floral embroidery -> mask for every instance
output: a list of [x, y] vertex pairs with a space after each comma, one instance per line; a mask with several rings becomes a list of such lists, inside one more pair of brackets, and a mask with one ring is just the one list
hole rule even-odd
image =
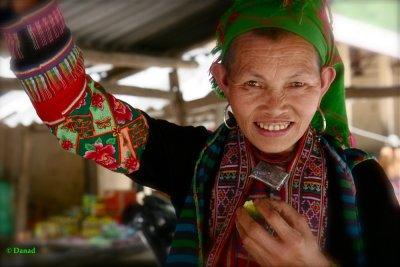
[[127, 105], [116, 99], [115, 97], [111, 96], [109, 97], [110, 101], [110, 105], [112, 109], [115, 120], [120, 124], [123, 124], [131, 120], [132, 120], [132, 113]]
[[87, 150], [84, 155], [84, 158], [93, 160], [97, 163], [111, 170], [115, 170], [119, 167], [117, 161], [114, 156], [116, 150], [113, 144], [115, 144], [115, 139], [111, 138], [106, 141], [106, 146], [102, 143], [101, 139], [98, 139], [93, 145], [89, 144], [86, 144], [85, 147]]
[[92, 98], [91, 105], [100, 109], [103, 110], [103, 106], [104, 98], [101, 94], [93, 93]]
[[62, 140], [61, 143], [61, 147], [66, 150], [69, 150], [73, 148], [73, 144], [70, 140], [66, 139], [67, 140]]
[[[117, 99], [111, 95], [98, 83], [85, 73], [84, 62], [82, 51], [74, 44], [74, 38], [69, 38], [61, 48], [44, 64], [21, 71], [15, 70], [15, 74], [21, 82], [29, 96], [39, 116], [57, 138], [60, 145], [63, 149], [91, 160], [111, 170], [126, 174], [128, 170], [137, 170], [140, 163], [140, 157], [144, 150], [148, 134], [148, 125], [142, 112]], [[18, 27], [11, 27], [9, 33], [13, 35], [14, 49], [18, 43], [20, 35], [19, 31], [26, 29], [34, 43], [25, 43], [29, 46], [51, 46], [60, 40], [62, 33], [61, 28], [66, 29], [62, 15], [59, 11], [57, 5], [54, 3], [46, 6], [43, 12], [30, 18], [29, 21], [21, 22]], [[39, 40], [43, 35], [33, 36], [36, 26], [50, 34], [45, 39]], [[42, 13], [50, 10], [54, 16], [43, 18]], [[19, 57], [15, 49], [12, 57]], [[47, 41], [40, 45], [43, 40]], [[53, 21], [54, 17], [58, 21]], [[125, 129], [122, 133], [121, 129]]]
[[121, 134], [121, 128], [117, 127], [114, 127], [112, 130], [112, 135], [115, 137]]
[[60, 145], [64, 150], [75, 153], [87, 159], [95, 161], [98, 164], [110, 170], [126, 174], [131, 173], [138, 170], [140, 166], [140, 158], [144, 150], [148, 134], [148, 126], [144, 116], [140, 111], [133, 108], [109, 94], [97, 83], [96, 83], [87, 75], [87, 85], [85, 94], [79, 98], [71, 113], [67, 114], [65, 119], [62, 123], [58, 124], [54, 134], [58, 137]]
[[126, 169], [127, 169], [129, 173], [130, 173], [137, 170], [139, 166], [137, 158], [134, 155], [130, 154], [130, 155], [127, 159], [124, 164]]

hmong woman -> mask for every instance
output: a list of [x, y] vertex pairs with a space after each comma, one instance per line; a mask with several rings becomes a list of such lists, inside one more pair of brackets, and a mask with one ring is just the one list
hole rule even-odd
[[[179, 219], [166, 266], [328, 266], [332, 264], [354, 266], [395, 264], [400, 239], [399, 230], [399, 207], [394, 203], [393, 192], [382, 169], [376, 161], [364, 152], [350, 147], [350, 136], [345, 112], [344, 69], [334, 42], [325, 0], [237, 0], [223, 16], [217, 28], [217, 45], [214, 52], [219, 54], [219, 60], [210, 66], [213, 88], [219, 96], [226, 98], [232, 110], [226, 112], [225, 123], [214, 132], [209, 132], [203, 127], [181, 127], [162, 120], [155, 119], [108, 94], [101, 86], [86, 75], [81, 51], [74, 43], [56, 2], [46, 2], [27, 12], [35, 1], [15, 1], [12, 8], [18, 15], [3, 27], [2, 32], [12, 55], [12, 69], [21, 81], [39, 116], [57, 138], [64, 149], [91, 160], [111, 170], [125, 174], [136, 182], [162, 191], [170, 195]], [[258, 213], [250, 214], [242, 207], [247, 200], [253, 200]]]

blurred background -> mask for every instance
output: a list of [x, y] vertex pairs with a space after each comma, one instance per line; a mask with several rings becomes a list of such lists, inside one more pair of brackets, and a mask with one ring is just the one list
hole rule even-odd
[[[174, 211], [164, 194], [134, 183], [124, 175], [116, 174], [61, 149], [56, 139], [41, 122], [26, 95], [10, 70], [10, 58], [2, 39], [0, 45], [0, 234], [1, 248], [14, 244], [22, 244], [27, 247], [36, 247], [39, 253], [34, 257], [1, 255], [0, 266], [49, 266], [70, 264], [90, 266], [119, 261], [120, 265], [133, 266], [157, 266], [165, 254], [175, 223]], [[216, 98], [211, 91], [208, 68], [214, 59], [210, 52], [214, 45], [214, 34], [218, 18], [231, 2], [227, 0], [59, 0], [67, 22], [84, 54], [87, 72], [117, 97], [157, 118], [162, 118], [181, 125], [203, 125], [212, 130], [222, 123], [226, 103]], [[400, 201], [400, 29], [399, 0], [331, 0], [334, 33], [346, 70], [346, 90], [348, 118], [357, 146], [377, 157], [387, 173]]]

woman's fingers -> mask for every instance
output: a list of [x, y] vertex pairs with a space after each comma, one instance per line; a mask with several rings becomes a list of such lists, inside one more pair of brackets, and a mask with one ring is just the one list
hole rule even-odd
[[280, 214], [282, 218], [286, 220], [286, 221], [292, 228], [296, 230], [302, 235], [307, 238], [314, 237], [310, 229], [307, 221], [305, 217], [297, 212], [292, 206], [284, 202], [280, 201], [271, 200], [267, 200], [270, 205]]
[[257, 209], [274, 230], [279, 234], [279, 239], [275, 238], [265, 229], [248, 215], [244, 208], [239, 208], [237, 212], [237, 217], [236, 226], [244, 246], [246, 249], [255, 259], [262, 266], [325, 266], [328, 262], [325, 256], [322, 254], [305, 218], [288, 204], [282, 202], [267, 200], [254, 201]]
[[262, 215], [267, 222], [275, 231], [280, 239], [284, 241], [286, 240], [290, 241], [296, 239], [301, 238], [300, 233], [291, 227], [280, 214], [280, 213], [273, 208], [270, 204], [270, 201], [267, 199], [255, 199], [254, 203], [257, 209]]
[[[242, 235], [245, 240], [251, 239], [261, 247], [267, 252], [274, 254], [278, 253], [280, 249], [280, 245], [278, 241], [273, 237], [260, 225], [249, 216], [247, 212], [244, 208], [240, 207], [237, 211], [237, 222], [241, 227], [242, 231]], [[244, 241], [243, 239], [242, 237], [242, 241]]]
[[259, 265], [263, 267], [266, 266], [271, 266], [271, 262], [268, 260], [272, 257], [267, 252], [252, 239], [251, 238], [247, 238], [245, 232], [243, 228], [237, 220], [236, 222], [236, 227], [243, 244], [243, 246], [246, 250], [256, 261]]

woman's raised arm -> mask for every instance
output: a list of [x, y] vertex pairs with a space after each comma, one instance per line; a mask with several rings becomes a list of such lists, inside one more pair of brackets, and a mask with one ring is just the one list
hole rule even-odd
[[84, 63], [82, 52], [76, 45], [70, 31], [66, 26], [63, 16], [57, 2], [53, 1], [37, 4], [32, 1], [11, 1], [12, 9], [18, 15], [2, 27], [1, 31], [12, 57], [11, 68], [29, 96], [38, 115], [58, 139], [62, 148], [70, 152], [78, 154], [116, 172], [128, 174], [138, 170], [140, 165], [140, 158], [146, 143], [148, 134], [148, 124], [142, 112], [117, 99], [103, 89], [101, 85], [92, 80], [85, 72]]
[[17, 77], [21, 82], [39, 116], [57, 138], [62, 148], [99, 164], [113, 171], [125, 174], [139, 183], [162, 191], [170, 195], [174, 203], [179, 206], [190, 184], [195, 162], [210, 133], [203, 127], [179, 126], [165, 121], [151, 118], [146, 113], [132, 107], [108, 93], [102, 86], [91, 79], [85, 72], [83, 54], [76, 45], [70, 31], [65, 23], [60, 9], [56, 1], [45, 1], [29, 0], [31, 5], [24, 4], [18, 5], [16, 0], [13, 8], [18, 15], [4, 26], [0, 28], [12, 56], [11, 67]]

